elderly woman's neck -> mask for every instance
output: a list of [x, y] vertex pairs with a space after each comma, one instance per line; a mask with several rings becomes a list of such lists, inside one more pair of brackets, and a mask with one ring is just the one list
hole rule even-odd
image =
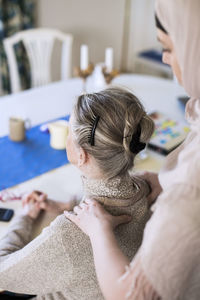
[[85, 177], [88, 179], [90, 179], [101, 180], [105, 178], [106, 177], [104, 177], [100, 174], [98, 172], [94, 172], [90, 173], [92, 172], [86, 172], [88, 173], [84, 172], [84, 174], [82, 171], [82, 173], [84, 176]]
[[84, 176], [89, 179], [96, 179], [98, 180], [103, 179], [105, 178], [98, 168], [92, 167], [94, 168], [85, 168], [84, 170], [82, 169], [81, 171]]
[[106, 178], [105, 177], [105, 176], [98, 166], [95, 160], [90, 160], [89, 162], [83, 165], [79, 168], [82, 173], [86, 178], [91, 179], [98, 179], [98, 180]]

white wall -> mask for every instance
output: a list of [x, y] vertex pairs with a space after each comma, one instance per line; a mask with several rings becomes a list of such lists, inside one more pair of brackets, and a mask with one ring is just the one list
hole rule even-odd
[[[37, 0], [37, 13], [38, 19], [37, 23], [39, 27], [48, 27], [57, 28], [67, 33], [72, 33], [74, 37], [72, 66], [79, 66], [79, 57], [80, 45], [84, 43], [89, 44], [90, 57], [90, 61], [94, 63], [104, 61], [104, 54], [105, 48], [109, 46], [114, 48], [114, 54], [115, 68], [133, 72], [135, 69], [135, 56], [138, 51], [147, 48], [157, 46], [154, 19], [154, 0], [55, 0]], [[56, 79], [59, 78], [58, 67], [55, 67], [58, 63], [58, 53], [54, 63], [54, 72]], [[124, 17], [126, 14], [126, 22]]]
[[95, 63], [104, 61], [104, 53], [106, 47], [114, 47], [114, 53], [115, 67], [119, 68], [121, 57], [121, 51], [123, 27], [124, 7], [124, 0], [49, 0], [37, 0], [37, 23], [39, 27], [44, 27], [57, 28], [67, 33], [71, 33], [74, 37], [73, 52], [73, 66], [79, 66], [79, 57], [80, 45], [84, 43], [89, 45], [90, 57], [91, 62]]
[[136, 60], [135, 60], [137, 52], [150, 48], [159, 47], [156, 37], [156, 30], [154, 16], [154, 10], [155, 0], [132, 0], [131, 5], [131, 14], [129, 40], [128, 59], [127, 70], [134, 70]]

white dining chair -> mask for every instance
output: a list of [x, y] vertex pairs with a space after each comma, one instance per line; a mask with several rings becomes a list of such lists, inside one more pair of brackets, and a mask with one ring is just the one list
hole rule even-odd
[[31, 29], [22, 31], [15, 34], [14, 35], [3, 40], [5, 51], [7, 56], [8, 64], [10, 75], [11, 87], [11, 91], [14, 93], [21, 91], [20, 75], [18, 71], [16, 56], [14, 50], [14, 45], [22, 41], [25, 47], [30, 64], [31, 74], [31, 87], [35, 87], [48, 84], [52, 81], [51, 76], [51, 64], [52, 52], [55, 40], [60, 40], [62, 43], [61, 66], [61, 80], [64, 80], [70, 77], [71, 73], [71, 67], [72, 47], [73, 37], [69, 34], [65, 34], [60, 31], [55, 29], [50, 29], [41, 28], [37, 29]]

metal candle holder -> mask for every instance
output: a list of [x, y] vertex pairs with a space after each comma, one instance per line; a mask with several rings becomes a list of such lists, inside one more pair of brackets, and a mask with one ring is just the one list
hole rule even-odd
[[119, 71], [114, 69], [110, 72], [109, 73], [106, 69], [106, 67], [103, 67], [102, 71], [106, 82], [108, 84], [110, 84], [113, 79], [117, 76], [119, 75]]
[[94, 69], [94, 66], [91, 62], [88, 66], [88, 68], [84, 70], [81, 70], [80, 67], [76, 67], [75, 70], [75, 75], [83, 79], [83, 91], [86, 92], [86, 83], [87, 77], [91, 75]]

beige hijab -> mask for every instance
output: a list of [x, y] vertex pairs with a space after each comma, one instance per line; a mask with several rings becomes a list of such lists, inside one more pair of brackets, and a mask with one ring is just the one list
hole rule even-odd
[[186, 117], [193, 128], [200, 129], [200, 99], [200, 88], [200, 0], [156, 0], [156, 12], [162, 24], [169, 34], [173, 42], [176, 52], [178, 61], [182, 72], [183, 86], [191, 99], [188, 103], [186, 109]]
[[140, 249], [140, 260], [145, 274], [155, 291], [161, 296], [162, 300], [189, 300], [200, 300], [200, 294], [200, 201], [200, 190], [199, 186], [200, 166], [200, 130], [200, 82], [200, 0], [156, 0], [156, 10], [158, 17], [170, 36], [174, 44], [177, 56], [182, 72], [183, 84], [187, 92], [191, 97], [186, 109], [186, 115], [188, 120], [191, 124], [191, 131], [184, 143], [174, 151], [167, 156], [165, 166], [159, 175], [159, 179], [164, 191], [159, 197], [153, 207], [154, 212], [152, 217], [145, 227], [143, 242]]
[[129, 299], [168, 300], [200, 300], [200, 186], [199, 182], [200, 174], [200, 129], [200, 117], [200, 83], [200, 0], [156, 0], [156, 12], [161, 23], [167, 31], [172, 39], [180, 66], [182, 71], [183, 84], [187, 92], [191, 97], [186, 109], [186, 115], [191, 125], [192, 129], [184, 143], [167, 156], [165, 167], [159, 175], [159, 179], [164, 191], [158, 198], [152, 208], [154, 212], [151, 218], [145, 227], [142, 245], [127, 272], [122, 279], [130, 282]]

